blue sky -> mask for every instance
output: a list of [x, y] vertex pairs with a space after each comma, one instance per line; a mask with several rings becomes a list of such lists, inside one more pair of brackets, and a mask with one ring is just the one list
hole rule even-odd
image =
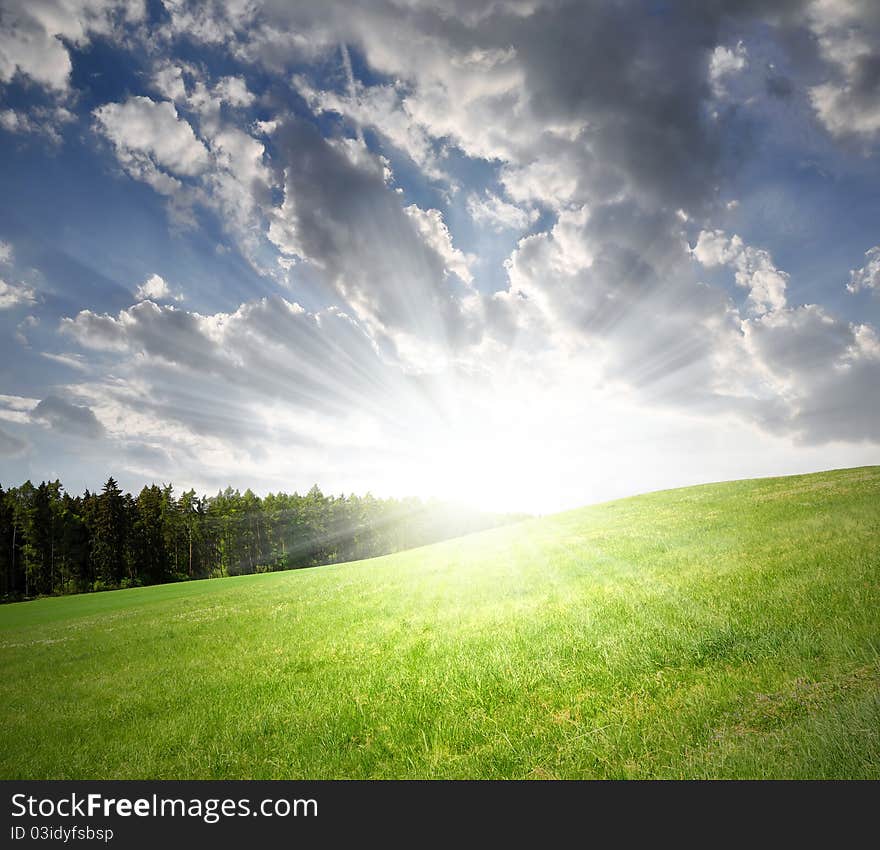
[[485, 4], [392, 0], [370, 3], [37, 2], [3, 2], [0, 21], [0, 484], [59, 476], [71, 490], [99, 487], [110, 473], [132, 490], [156, 480], [210, 492], [228, 484], [260, 491], [306, 489], [317, 480], [326, 490], [463, 497], [482, 506], [547, 511], [657, 487], [876, 462], [880, 459], [880, 168], [880, 94], [871, 71], [880, 60], [880, 11], [867, 0], [663, 6], [522, 0]]

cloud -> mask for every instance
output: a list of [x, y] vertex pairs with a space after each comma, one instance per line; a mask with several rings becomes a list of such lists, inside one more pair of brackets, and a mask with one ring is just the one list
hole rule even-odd
[[357, 129], [372, 128], [381, 134], [386, 142], [412, 159], [426, 175], [435, 180], [449, 179], [443, 169], [437, 143], [427, 128], [421, 124], [411, 112], [408, 106], [405, 89], [394, 84], [366, 86], [353, 78], [346, 93], [317, 89], [301, 74], [293, 79], [295, 85], [316, 115], [335, 112], [349, 119]]
[[10, 243], [0, 240], [0, 263], [7, 264], [11, 262], [13, 257], [13, 248]]
[[169, 198], [169, 214], [174, 221], [185, 227], [196, 227], [194, 208], [199, 205], [219, 213], [224, 226], [238, 241], [243, 253], [259, 271], [264, 270], [258, 256], [265, 243], [263, 205], [270, 200], [270, 173], [263, 162], [264, 145], [238, 128], [227, 125], [220, 119], [219, 102], [208, 93], [204, 102], [187, 99], [188, 105], [201, 110], [201, 138], [197, 137], [191, 126], [169, 101], [154, 101], [147, 97], [132, 97], [123, 104], [107, 104], [94, 111], [97, 128], [112, 141], [118, 161], [129, 176], [150, 185], [156, 192]]
[[9, 434], [4, 431], [0, 430], [0, 456], [9, 457], [13, 457], [22, 454], [29, 445], [24, 440]]
[[183, 35], [202, 43], [217, 45], [222, 45], [234, 40], [237, 34], [244, 32], [250, 26], [254, 25], [254, 19], [259, 11], [259, 5], [249, 2], [219, 2], [215, 0], [208, 2], [188, 2], [188, 0], [165, 0], [164, 5], [169, 17], [169, 33]]
[[234, 107], [247, 107], [253, 104], [255, 97], [253, 93], [249, 91], [246, 81], [241, 77], [231, 76], [227, 76], [220, 79], [213, 88], [215, 94], [222, 102]]
[[46, 425], [66, 435], [83, 437], [89, 439], [97, 439], [105, 435], [105, 429], [90, 408], [72, 403], [53, 395], [49, 395], [37, 404], [30, 414], [33, 420]]
[[880, 9], [872, 0], [813, 0], [808, 7], [809, 26], [818, 43], [820, 54], [832, 71], [831, 78], [812, 87], [809, 92], [812, 104], [820, 120], [832, 135], [874, 138], [880, 131]]
[[443, 219], [442, 213], [437, 209], [423, 210], [416, 205], [410, 205], [404, 208], [404, 212], [414, 221], [426, 245], [430, 246], [443, 260], [446, 271], [455, 274], [466, 283], [472, 283], [473, 277], [469, 266], [476, 260], [474, 256], [465, 254], [453, 246], [452, 237]]
[[856, 293], [860, 291], [870, 289], [880, 293], [880, 246], [875, 246], [867, 251], [865, 255], [868, 259], [864, 266], [850, 272], [850, 279], [846, 289], [851, 293]]
[[449, 269], [468, 278], [467, 259], [452, 247], [448, 232], [438, 214], [406, 211], [398, 195], [387, 188], [382, 164], [354, 140], [345, 145], [329, 143], [307, 122], [292, 120], [275, 132], [276, 168], [283, 169], [284, 201], [272, 210], [268, 237], [283, 255], [311, 262], [327, 286], [365, 322], [399, 350], [404, 341], [398, 334], [421, 340], [422, 346], [457, 346], [471, 330], [467, 309], [456, 295], [456, 281], [446, 275]]
[[143, 20], [145, 3], [125, 0], [79, 0], [75, 2], [60, 0], [13, 0], [4, 4], [4, 16], [0, 30], [0, 82], [11, 82], [18, 73], [55, 92], [66, 92], [72, 67], [68, 45], [83, 49], [94, 35], [110, 36], [118, 26]]
[[851, 85], [842, 85], [830, 83], [824, 83], [814, 87], [810, 91], [811, 100], [820, 119], [831, 133], [838, 136], [855, 135], [872, 136], [880, 132], [880, 103], [874, 101], [872, 96], [859, 95]]
[[209, 353], [212, 344], [204, 332], [203, 318], [198, 314], [159, 305], [151, 301], [142, 301], [126, 310], [122, 310], [116, 317], [84, 310], [73, 318], [63, 318], [61, 325], [62, 333], [68, 334], [83, 347], [101, 351], [119, 351], [134, 350], [163, 359], [171, 363], [194, 364]]
[[[646, 420], [669, 410], [693, 420], [752, 428], [806, 442], [875, 440], [878, 333], [872, 323], [821, 304], [795, 304], [797, 260], [783, 271], [774, 228], [757, 229], [750, 180], [779, 155], [833, 169], [855, 138], [868, 149], [876, 130], [876, 4], [852, 0], [666, 4], [659, 14], [644, 15], [643, 4], [530, 0], [476, 5], [462, 1], [382, 0], [366, 4], [165, 1], [162, 31], [127, 29], [134, 50], [144, 48], [143, 75], [130, 82], [133, 95], [93, 110], [93, 126], [128, 175], [165, 196], [177, 221], [221, 227], [258, 275], [244, 275], [234, 295], [199, 290], [200, 312], [182, 309], [168, 283], [156, 273], [139, 283], [134, 306], [91, 300], [66, 307], [60, 330], [81, 352], [44, 355], [45, 361], [83, 372], [54, 395], [91, 411], [111, 439], [138, 460], [220, 471], [279, 454], [319, 466], [327, 446], [369, 446], [393, 453], [430, 421], [442, 425], [515, 387], [530, 408], [538, 395], [554, 411], [553, 391], [577, 398], [560, 416], [586, 423], [588, 402], [622, 398]], [[489, 276], [464, 248], [516, 239], [504, 266]], [[862, 268], [850, 273], [849, 290], [877, 289], [874, 248]], [[35, 109], [0, 112], [0, 122], [20, 133], [38, 123]], [[741, 234], [762, 232], [760, 247], [733, 233], [732, 220]], [[52, 71], [58, 98], [71, 78]], [[77, 37], [52, 44], [66, 57]], [[751, 164], [744, 184], [736, 182], [743, 162]], [[871, 160], [844, 166], [867, 173]], [[524, 408], [500, 405], [512, 418]]]
[[250, 90], [244, 77], [231, 75], [222, 77], [212, 83], [203, 68], [188, 62], [175, 61], [167, 58], [161, 58], [155, 64], [151, 81], [152, 88], [169, 100], [197, 114], [202, 124], [203, 132], [208, 134], [219, 126], [221, 109], [224, 105], [233, 109], [244, 109], [254, 104], [256, 97]]
[[160, 275], [153, 274], [137, 287], [135, 294], [136, 300], [161, 300], [168, 297], [170, 293], [167, 283]]
[[[130, 98], [125, 104], [110, 104], [95, 111], [97, 125], [116, 143], [116, 154], [128, 175], [149, 185], [157, 192], [168, 197], [171, 220], [186, 227], [196, 227], [195, 207], [207, 208], [218, 215], [224, 228], [237, 242], [244, 256], [258, 272], [271, 276], [278, 269], [265, 262], [267, 216], [265, 208], [270, 204], [274, 178], [265, 161], [265, 144], [234, 124], [235, 116], [228, 115], [228, 108], [243, 109], [256, 101], [243, 77], [225, 76], [212, 83], [204, 70], [189, 63], [160, 59], [154, 67], [151, 87], [170, 100], [157, 102], [145, 97]], [[178, 109], [192, 116], [198, 126], [198, 137]], [[157, 138], [167, 139], [168, 147], [158, 145]]]
[[22, 321], [18, 323], [16, 330], [15, 337], [22, 345], [28, 346], [29, 342], [27, 335], [28, 332], [39, 325], [39, 320], [36, 316], [28, 315]]
[[[537, 312], [544, 324], [531, 322], [538, 336], [550, 335], [568, 351], [569, 362], [590, 362], [596, 386], [615, 385], [656, 406], [715, 417], [732, 415], [772, 433], [790, 435], [807, 444], [833, 440], [877, 440], [879, 436], [874, 400], [880, 381], [880, 360], [874, 327], [849, 323], [817, 305], [788, 306], [786, 295], [788, 274], [774, 265], [771, 255], [721, 231], [702, 231], [693, 249], [673, 228], [672, 218], [620, 205], [616, 210], [573, 211], [562, 214], [550, 232], [521, 239], [508, 264], [511, 293], [523, 293], [526, 301], [514, 302], [520, 327], [527, 327], [524, 314]], [[738, 284], [748, 289], [749, 314], [742, 314], [722, 292], [699, 282], [688, 267], [689, 255], [705, 267], [730, 267]], [[823, 403], [824, 396], [847, 400], [845, 409]], [[669, 229], [661, 238], [661, 224]]]
[[143, 301], [113, 316], [85, 311], [62, 321], [61, 330], [86, 349], [124, 353], [150, 363], [149, 369], [160, 367], [222, 383], [227, 389], [218, 392], [217, 398], [231, 398], [231, 387], [237, 387], [237, 393], [255, 393], [274, 398], [308, 398], [320, 405], [345, 402], [354, 394], [361, 402], [370, 395], [372, 375], [386, 372], [368, 335], [351, 318], [333, 309], [314, 314], [285, 299], [276, 297], [243, 304], [234, 312], [205, 315]]
[[748, 52], [743, 42], [739, 41], [733, 49], [720, 45], [716, 46], [710, 58], [709, 71], [709, 78], [716, 96], [723, 96], [725, 91], [724, 84], [724, 79], [745, 69], [748, 64]]
[[747, 321], [744, 325], [747, 348], [774, 383], [776, 392], [790, 404], [786, 428], [808, 443], [819, 443], [831, 440], [880, 440], [880, 423], [876, 415], [876, 392], [880, 382], [880, 352], [876, 345], [876, 332], [873, 328], [846, 323], [816, 305], [805, 305]]
[[490, 191], [486, 191], [482, 196], [472, 192], [467, 198], [467, 210], [477, 224], [485, 224], [497, 232], [501, 232], [505, 230], [524, 230], [538, 219], [538, 214], [536, 210], [526, 210], [513, 204], [508, 203]]
[[10, 108], [0, 111], [0, 127], [10, 133], [42, 135], [54, 145], [60, 145], [62, 140], [62, 131], [65, 125], [75, 121], [76, 117], [74, 113], [64, 107], [56, 105], [52, 107], [40, 106], [33, 106], [28, 111], [16, 110]]
[[38, 403], [39, 399], [10, 395], [0, 394], [0, 419], [21, 424], [29, 422], [29, 414]]
[[187, 121], [179, 116], [173, 103], [166, 101], [157, 102], [145, 96], [133, 96], [123, 103], [112, 103], [96, 108], [93, 113], [98, 128], [113, 144], [118, 158], [123, 166], [137, 174], [147, 170], [164, 169], [178, 176], [193, 177], [204, 171], [209, 163], [209, 154], [203, 143], [198, 139]]
[[153, 73], [152, 81], [152, 87], [166, 99], [176, 103], [185, 103], [187, 99], [187, 87], [184, 75], [185, 70], [192, 72], [188, 67], [163, 58], [157, 65]]
[[543, 322], [534, 332], [575, 356], [588, 358], [602, 373], [600, 380], [635, 387], [647, 398], [665, 397], [666, 402], [689, 406], [696, 391], [710, 392], [712, 383], [711, 358], [717, 339], [729, 329], [729, 306], [723, 293], [698, 284], [687, 265], [687, 245], [677, 216], [645, 211], [629, 202], [590, 211], [585, 207], [564, 212], [550, 231], [522, 238], [507, 263], [510, 295], [521, 293], [526, 299], [516, 303], [519, 314], [537, 311]]
[[89, 366], [82, 354], [74, 353], [61, 353], [41, 352], [41, 356], [49, 360], [79, 371], [88, 371]]
[[149, 300], [155, 301], [172, 300], [181, 301], [183, 298], [182, 294], [173, 294], [166, 281], [159, 275], [154, 273], [145, 279], [135, 290], [135, 297], [138, 301]]
[[727, 265], [735, 269], [735, 279], [737, 284], [749, 290], [748, 298], [755, 313], [760, 314], [781, 309], [786, 306], [786, 289], [789, 277], [786, 273], [776, 268], [768, 251], [746, 246], [737, 234], [729, 238], [721, 230], [709, 231], [700, 231], [697, 242], [691, 253], [703, 265], [710, 268], [721, 265]]
[[[62, 330], [87, 349], [104, 351], [107, 362], [89, 381], [67, 385], [66, 392], [94, 411], [116, 445], [162, 446], [179, 478], [183, 468], [218, 481], [228, 481], [230, 462], [265, 480], [270, 457], [273, 473], [292, 469], [298, 477], [306, 469], [319, 476], [322, 465], [339, 462], [340, 454], [385, 440], [389, 429], [403, 428], [410, 407], [424, 403], [416, 385], [383, 359], [365, 330], [349, 316], [331, 309], [313, 313], [275, 296], [246, 303], [233, 312], [202, 315], [144, 301], [112, 317], [83, 311], [64, 322]], [[326, 453], [336, 451], [336, 462]]]
[[[406, 153], [429, 179], [450, 182], [447, 153], [453, 148], [471, 158], [499, 164], [505, 175], [504, 186], [512, 200], [538, 202], [552, 210], [634, 195], [690, 213], [713, 201], [727, 143], [729, 115], [706, 121], [705, 104], [715, 84], [746, 66], [745, 43], [725, 40], [727, 31], [803, 29], [802, 0], [791, 0], [766, 8], [754, 3], [704, 4], [697, 12], [671, 9], [645, 19], [637, 3], [494, 2], [475, 12], [470, 4], [446, 3], [429, 13], [420, 2], [378, 2], [365, 7], [313, 4], [168, 4], [171, 31], [210, 45], [234, 44], [234, 53], [273, 73], [319, 61], [323, 73], [297, 72], [292, 81], [315, 115], [342, 114], [355, 136], [368, 127], [380, 134], [382, 144]], [[366, 82], [346, 73], [342, 45], [356, 52], [372, 73]], [[180, 97], [187, 91], [176, 71], [168, 71], [165, 95]], [[198, 84], [192, 79], [190, 101]]]
[[244, 253], [256, 268], [264, 270], [257, 256], [265, 246], [265, 232], [268, 208], [271, 201], [271, 191], [275, 184], [272, 174], [265, 162], [265, 149], [264, 144], [238, 128], [222, 126], [211, 135], [209, 141], [214, 160], [214, 168], [204, 176], [204, 183], [208, 192], [207, 202], [220, 212], [227, 228], [237, 239]]
[[35, 303], [36, 299], [36, 294], [34, 290], [24, 284], [12, 284], [0, 279], [0, 310], [4, 310], [23, 305], [29, 305]]

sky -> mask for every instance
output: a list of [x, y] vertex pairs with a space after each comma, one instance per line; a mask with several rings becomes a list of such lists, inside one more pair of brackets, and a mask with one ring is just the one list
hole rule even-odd
[[880, 5], [872, 0], [607, 0], [600, 2], [549, 0], [373, 0], [369, 2], [0, 0], [0, 484], [59, 478], [71, 492], [99, 489], [110, 473], [132, 492], [153, 481], [211, 493], [229, 485], [262, 493], [279, 490], [452, 498], [483, 508], [544, 513], [668, 486], [880, 463]]

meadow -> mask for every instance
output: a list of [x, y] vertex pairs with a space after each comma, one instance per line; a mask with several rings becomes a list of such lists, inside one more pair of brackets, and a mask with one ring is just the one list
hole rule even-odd
[[880, 778], [880, 466], [808, 475], [733, 482], [654, 493], [508, 526], [385, 557], [309, 569], [157, 586], [11, 604], [0, 607], [0, 778], [696, 778], [713, 777]]

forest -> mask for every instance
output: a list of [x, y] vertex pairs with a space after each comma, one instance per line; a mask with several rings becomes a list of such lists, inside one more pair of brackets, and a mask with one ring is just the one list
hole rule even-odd
[[325, 496], [316, 485], [306, 494], [269, 493], [263, 497], [229, 488], [212, 497], [199, 496], [192, 489], [175, 496], [172, 484], [144, 486], [137, 496], [122, 492], [112, 476], [99, 492], [70, 495], [58, 480], [34, 485], [29, 481], [5, 491], [0, 485], [0, 597], [3, 601], [289, 569], [369, 558], [516, 521], [520, 516], [483, 513], [435, 500], [375, 498], [371, 495]]

